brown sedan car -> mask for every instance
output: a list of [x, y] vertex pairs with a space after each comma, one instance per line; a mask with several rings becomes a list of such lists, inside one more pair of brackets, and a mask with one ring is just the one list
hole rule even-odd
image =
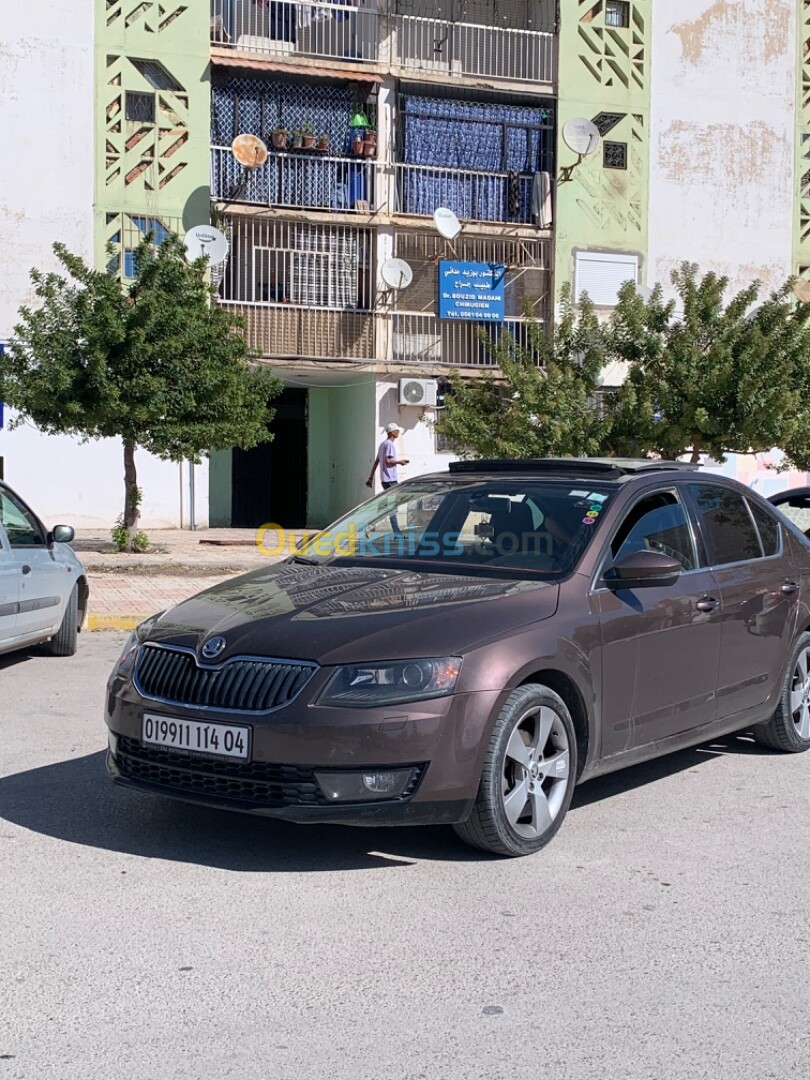
[[677, 464], [607, 460], [454, 462], [448, 473], [420, 477], [370, 499], [290, 558], [207, 590], [141, 625], [128, 642], [110, 679], [107, 709], [110, 773], [116, 782], [175, 798], [298, 821], [367, 824], [452, 823], [464, 841], [503, 855], [524, 855], [541, 849], [560, 828], [577, 782], [746, 727], [765, 745], [791, 752], [810, 748], [810, 546], [800, 531], [764, 500], [739, 484]]

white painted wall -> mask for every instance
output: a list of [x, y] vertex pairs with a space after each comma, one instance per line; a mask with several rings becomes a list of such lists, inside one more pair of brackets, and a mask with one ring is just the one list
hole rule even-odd
[[729, 276], [733, 289], [742, 288], [758, 277], [768, 290], [778, 287], [791, 272], [792, 254], [796, 70], [796, 0], [657, 0], [652, 4], [651, 135], [648, 283], [669, 286], [671, 270], [685, 259]]
[[[446, 470], [449, 462], [458, 456], [448, 452], [436, 453], [435, 448], [434, 422], [436, 415], [436, 409], [398, 405], [398, 378], [377, 379], [376, 390], [377, 415], [376, 446], [385, 438], [385, 427], [390, 423], [398, 423], [403, 429], [398, 441], [400, 455], [409, 460], [409, 464], [399, 469], [400, 481], [426, 473]], [[379, 470], [376, 479], [376, 490], [380, 491]]]
[[[0, 36], [0, 131], [4, 140], [0, 161], [0, 342], [11, 338], [19, 307], [33, 301], [29, 272], [33, 266], [48, 272], [57, 268], [51, 245], [58, 240], [89, 260], [93, 254], [94, 117], [94, 3], [90, 0], [42, 0], [37, 4], [4, 3]], [[111, 527], [123, 505], [121, 452], [115, 441], [85, 444], [69, 438], [45, 436], [28, 426], [11, 432], [0, 429], [0, 451], [6, 477], [49, 524], [60, 520], [78, 527]], [[138, 454], [144, 496], [143, 523], [146, 529], [181, 525], [179, 466]], [[197, 468], [197, 521], [202, 528], [208, 523], [207, 465]], [[184, 505], [188, 508], [188, 471], [186, 467]]]

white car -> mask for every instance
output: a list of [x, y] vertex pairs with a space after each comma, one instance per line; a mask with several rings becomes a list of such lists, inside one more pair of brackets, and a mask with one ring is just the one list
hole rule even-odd
[[0, 654], [45, 641], [52, 655], [65, 656], [76, 653], [78, 632], [86, 616], [89, 592], [86, 574], [83, 565], [68, 545], [75, 535], [70, 526], [57, 525], [50, 532], [24, 502], [5, 484], [0, 481]]

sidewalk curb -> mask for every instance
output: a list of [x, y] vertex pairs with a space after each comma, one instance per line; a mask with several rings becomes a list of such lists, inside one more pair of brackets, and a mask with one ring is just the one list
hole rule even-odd
[[134, 614], [91, 614], [87, 616], [85, 628], [89, 632], [109, 630], [131, 631], [148, 617], [150, 613]]

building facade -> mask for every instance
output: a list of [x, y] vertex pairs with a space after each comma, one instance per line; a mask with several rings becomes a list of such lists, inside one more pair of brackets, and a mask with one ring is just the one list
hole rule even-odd
[[[0, 73], [0, 117], [9, 130], [22, 129], [36, 112], [63, 160], [56, 195], [35, 153], [2, 166], [0, 237], [14, 264], [0, 287], [0, 339], [10, 336], [30, 265], [47, 266], [51, 240], [62, 239], [124, 279], [132, 272], [132, 251], [145, 231], [159, 237], [211, 221], [228, 236], [229, 256], [213, 273], [218, 301], [242, 317], [252, 348], [284, 381], [271, 441], [250, 451], [217, 452], [203, 467], [168, 465], [139, 454], [146, 526], [189, 524], [192, 487], [196, 525], [323, 525], [368, 495], [364, 484], [387, 422], [400, 423], [408, 475], [444, 467], [449, 457], [435, 433], [437, 379], [477, 378], [495, 365], [492, 346], [506, 329], [519, 338], [528, 317], [550, 320], [563, 283], [609, 309], [623, 280], [668, 286], [672, 268], [685, 258], [724, 273], [740, 288], [756, 276], [773, 288], [792, 272], [810, 273], [808, 0], [443, 0], [439, 7], [424, 0], [177, 0], [96, 0], [94, 15], [70, 0], [11, 19], [20, 66]], [[6, 474], [50, 515], [69, 512], [78, 524], [109, 524], [116, 516], [121, 473], [118, 447], [56, 440], [24, 429], [0, 432]], [[503, 316], [494, 323], [439, 317], [440, 272], [454, 263], [499, 267]], [[56, 93], [62, 112], [24, 104], [46, 69], [52, 85], [67, 77], [80, 67], [79, 93]], [[568, 147], [567, 120], [593, 120], [602, 138], [596, 152], [582, 159]], [[439, 235], [432, 216], [440, 206], [453, 211], [463, 228], [453, 240]], [[15, 234], [14, 213], [27, 223], [24, 246]]]

